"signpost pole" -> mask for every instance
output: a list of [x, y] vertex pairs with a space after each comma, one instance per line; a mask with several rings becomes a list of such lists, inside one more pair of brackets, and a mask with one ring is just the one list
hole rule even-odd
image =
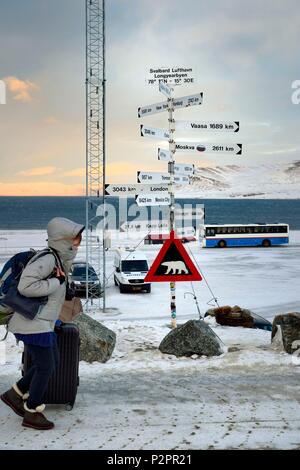
[[[175, 173], [174, 166], [175, 162], [174, 157], [175, 150], [174, 149], [174, 140], [173, 136], [175, 129], [174, 121], [173, 116], [173, 105], [172, 90], [171, 95], [168, 99], [168, 110], [169, 132], [169, 151], [171, 156], [171, 160], [168, 164], [168, 170], [170, 177], [170, 206], [169, 217], [170, 233], [172, 237], [174, 233], [175, 221], [175, 209], [174, 182], [174, 177]], [[177, 327], [176, 304], [176, 282], [170, 282], [170, 298], [171, 320], [171, 326], [173, 329]]]

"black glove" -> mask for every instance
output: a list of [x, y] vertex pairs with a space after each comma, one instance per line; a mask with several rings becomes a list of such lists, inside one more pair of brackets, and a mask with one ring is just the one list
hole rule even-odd
[[69, 284], [69, 282], [68, 282], [66, 287], [66, 291], [65, 300], [69, 301], [73, 299], [75, 296], [76, 289], [74, 283]]
[[65, 281], [66, 280], [65, 276], [61, 275], [57, 277], [55, 277], [59, 280], [60, 284], [61, 286]]

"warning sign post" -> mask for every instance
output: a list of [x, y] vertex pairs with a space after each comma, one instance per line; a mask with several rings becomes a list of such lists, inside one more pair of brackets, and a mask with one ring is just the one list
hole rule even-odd
[[183, 245], [180, 239], [176, 238], [174, 230], [170, 234], [170, 238], [165, 241], [163, 246], [157, 256], [145, 278], [145, 282], [173, 282], [201, 281], [202, 279], [200, 274]]

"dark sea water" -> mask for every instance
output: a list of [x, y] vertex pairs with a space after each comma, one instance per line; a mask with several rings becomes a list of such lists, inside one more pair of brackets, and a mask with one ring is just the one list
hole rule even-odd
[[[205, 204], [205, 223], [240, 223], [242, 224], [260, 222], [273, 223], [281, 222], [290, 224], [291, 230], [300, 230], [300, 200], [258, 200], [236, 199], [179, 199], [175, 201], [180, 204], [184, 203], [189, 204]], [[45, 229], [48, 222], [51, 218], [58, 216], [69, 218], [80, 223], [85, 224], [85, 197], [0, 197], [0, 230], [39, 229]], [[107, 203], [112, 204], [117, 210], [119, 202], [118, 198], [112, 197], [107, 197]], [[133, 203], [134, 199], [129, 199], [128, 205]], [[133, 216], [127, 220], [134, 220]], [[117, 223], [119, 223], [118, 216]]]

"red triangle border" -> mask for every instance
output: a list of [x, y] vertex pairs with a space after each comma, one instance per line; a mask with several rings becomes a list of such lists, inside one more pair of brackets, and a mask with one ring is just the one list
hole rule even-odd
[[[170, 238], [165, 241], [162, 247], [152, 265], [143, 282], [180, 282], [197, 281], [201, 281], [202, 277], [198, 270], [191, 259], [183, 245], [180, 239], [175, 238], [175, 232], [170, 232]], [[156, 272], [169, 248], [173, 243], [175, 244], [191, 274], [187, 275], [155, 275]]]

